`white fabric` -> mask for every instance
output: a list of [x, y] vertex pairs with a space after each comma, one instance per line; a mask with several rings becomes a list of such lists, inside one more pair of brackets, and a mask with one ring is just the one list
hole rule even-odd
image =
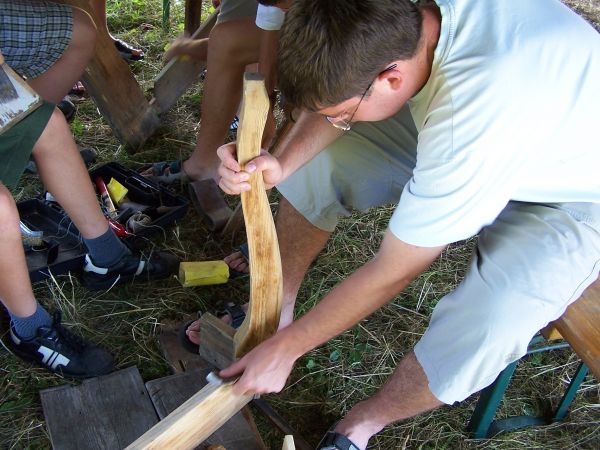
[[273, 31], [280, 30], [283, 24], [285, 17], [285, 12], [281, 9], [277, 7], [258, 4], [256, 19], [256, 23], [257, 27], [267, 31]]
[[600, 115], [600, 35], [585, 21], [556, 0], [436, 0], [442, 15], [442, 27], [430, 78], [425, 86], [409, 103], [418, 132], [417, 164], [412, 178], [406, 186], [390, 223], [390, 229], [399, 239], [415, 245], [430, 246], [444, 245], [475, 235], [483, 226], [490, 225], [510, 200], [533, 202], [600, 202], [600, 146], [597, 135]]
[[568, 305], [580, 297], [585, 288], [597, 279], [600, 268], [600, 204], [586, 203], [541, 204], [509, 202], [496, 221], [481, 232], [466, 276], [461, 284], [437, 303], [427, 330], [415, 348], [415, 354], [427, 377], [430, 391], [441, 401], [448, 404], [462, 400], [491, 384], [497, 376], [507, 365], [523, 356], [533, 335], [551, 321], [560, 317]]

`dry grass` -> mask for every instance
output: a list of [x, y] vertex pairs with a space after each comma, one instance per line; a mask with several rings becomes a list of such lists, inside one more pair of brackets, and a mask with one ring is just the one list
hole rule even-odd
[[[280, 395], [267, 398], [309, 442], [316, 442], [328, 426], [345, 413], [353, 404], [374, 392], [386, 379], [404, 353], [409, 351], [424, 331], [435, 303], [461, 280], [473, 245], [472, 241], [451, 246], [437, 263], [391, 303], [357, 326], [300, 359], [293, 373], [291, 385]], [[82, 289], [75, 278], [61, 276], [35, 285], [36, 296], [48, 309], [62, 308], [65, 321], [87, 337], [113, 351], [119, 368], [137, 365], [146, 381], [167, 375], [168, 369], [157, 346], [157, 336], [164, 327], [178, 322], [194, 311], [210, 309], [220, 300], [233, 299], [242, 303], [248, 296], [247, 280], [234, 281], [224, 286], [184, 289], [174, 280], [133, 287], [120, 287], [107, 292], [93, 294]], [[517, 432], [490, 440], [478, 441], [470, 440], [465, 428], [477, 398], [476, 394], [457, 406], [443, 408], [387, 428], [373, 439], [371, 448], [534, 449], [598, 448], [600, 444], [600, 417], [599, 386], [589, 378], [578, 394], [567, 421], [546, 427]], [[130, 156], [119, 143], [90, 100], [81, 103], [73, 128], [77, 141], [98, 149], [102, 163], [115, 160], [133, 168], [146, 161], [185, 157], [193, 150], [199, 118], [200, 88], [196, 87], [180, 100], [174, 109], [163, 117], [163, 126], [141, 152]], [[65, 383], [63, 379], [22, 363], [7, 352], [0, 349], [0, 449], [49, 448], [49, 438], [44, 425], [38, 393], [40, 389]], [[378, 247], [393, 208], [385, 207], [345, 219], [309, 272], [300, 292], [298, 314], [307, 310], [337, 283], [371, 257]], [[501, 416], [539, 411], [557, 404], [578, 362], [570, 351], [555, 351], [534, 356], [520, 364], [500, 411]], [[111, 29], [118, 35], [147, 49], [147, 61], [132, 67], [140, 83], [147, 90], [161, 65], [160, 59], [166, 43], [177, 34], [177, 24], [182, 21], [182, 2], [173, 2], [172, 13], [173, 31], [165, 34], [161, 29], [160, 0], [145, 0], [141, 5], [109, 0]], [[169, 248], [186, 260], [220, 259], [243, 238], [220, 240], [210, 234], [191, 211], [181, 222], [153, 240], [156, 245]], [[596, 0], [568, 0], [569, 4], [599, 27], [600, 19], [600, 2]], [[40, 189], [34, 177], [26, 177], [16, 192], [18, 199], [30, 197]], [[281, 435], [259, 419], [264, 436], [274, 449], [281, 445]]]

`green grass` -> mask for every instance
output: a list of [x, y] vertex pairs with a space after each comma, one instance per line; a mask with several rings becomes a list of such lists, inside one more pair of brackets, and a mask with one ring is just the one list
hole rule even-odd
[[[268, 401], [310, 442], [315, 443], [326, 429], [357, 402], [373, 393], [384, 383], [401, 357], [413, 347], [426, 328], [429, 316], [437, 301], [456, 286], [464, 274], [474, 240], [451, 246], [434, 265], [391, 303], [347, 332], [301, 358], [293, 371], [290, 384], [282, 394], [267, 396]], [[242, 304], [248, 297], [247, 280], [235, 280], [223, 286], [183, 289], [175, 279], [92, 294], [84, 290], [75, 279], [66, 275], [34, 285], [38, 300], [50, 309], [62, 308], [65, 321], [85, 336], [111, 350], [116, 356], [118, 369], [137, 365], [145, 381], [170, 374], [156, 341], [160, 332], [199, 310], [211, 309], [220, 301], [232, 299]], [[490, 440], [472, 441], [464, 430], [477, 398], [477, 394], [458, 405], [440, 409], [386, 428], [371, 441], [373, 449], [537, 449], [598, 448], [600, 444], [600, 418], [599, 385], [589, 377], [578, 394], [567, 421], [546, 427], [517, 432]], [[163, 116], [161, 129], [138, 154], [130, 155], [116, 139], [91, 100], [78, 104], [77, 120], [72, 128], [78, 142], [98, 149], [101, 163], [115, 160], [134, 168], [147, 161], [186, 157], [193, 151], [198, 124], [201, 88], [196, 86], [180, 99], [174, 109]], [[44, 423], [38, 390], [68, 382], [22, 362], [4, 350], [0, 350], [0, 449], [50, 448], [49, 439]], [[315, 263], [310, 269], [299, 293], [297, 314], [301, 314], [309, 309], [335, 285], [372, 257], [380, 242], [393, 208], [388, 206], [344, 219]], [[183, 20], [183, 1], [172, 1], [170, 32], [162, 28], [162, 0], [113, 1], [108, 2], [109, 26], [115, 35], [142, 47], [146, 52], [146, 61], [131, 67], [142, 87], [148, 89], [160, 68], [163, 49], [180, 31]], [[550, 404], [556, 406], [578, 363], [577, 359], [569, 350], [535, 355], [520, 364], [498, 415], [504, 416], [542, 410]], [[186, 260], [220, 259], [243, 240], [243, 235], [221, 240], [209, 232], [191, 210], [188, 215], [174, 227], [152, 240], [155, 245], [168, 248]], [[600, 2], [596, 0], [568, 0], [569, 4], [599, 27], [600, 19]], [[26, 176], [15, 192], [18, 201], [33, 196], [42, 190], [35, 177]], [[272, 449], [280, 449], [282, 436], [257, 415], [262, 434]]]

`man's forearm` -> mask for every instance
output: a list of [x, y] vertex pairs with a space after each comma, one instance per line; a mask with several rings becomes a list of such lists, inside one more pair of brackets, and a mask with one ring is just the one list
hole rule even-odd
[[283, 171], [283, 180], [309, 161], [325, 148], [344, 133], [334, 128], [327, 122], [323, 116], [318, 114], [302, 111], [297, 119], [295, 124], [287, 135], [277, 147], [274, 154], [280, 161]]

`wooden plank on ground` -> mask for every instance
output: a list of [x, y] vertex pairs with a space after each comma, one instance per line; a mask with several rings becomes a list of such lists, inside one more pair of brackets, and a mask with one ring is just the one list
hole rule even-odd
[[[147, 390], [158, 414], [161, 419], [167, 416], [207, 384], [205, 377], [208, 371], [196, 369], [155, 380], [146, 383]], [[228, 450], [263, 450], [265, 446], [252, 421], [252, 425], [245, 419], [243, 412], [236, 414], [197, 448], [203, 448], [207, 445], [221, 445]]]
[[146, 391], [141, 377], [136, 367], [131, 367], [104, 376], [83, 381], [79, 386], [66, 385], [47, 389], [40, 392], [43, 410], [53, 449], [58, 450], [106, 450], [121, 449], [130, 444], [158, 421], [157, 415]]

